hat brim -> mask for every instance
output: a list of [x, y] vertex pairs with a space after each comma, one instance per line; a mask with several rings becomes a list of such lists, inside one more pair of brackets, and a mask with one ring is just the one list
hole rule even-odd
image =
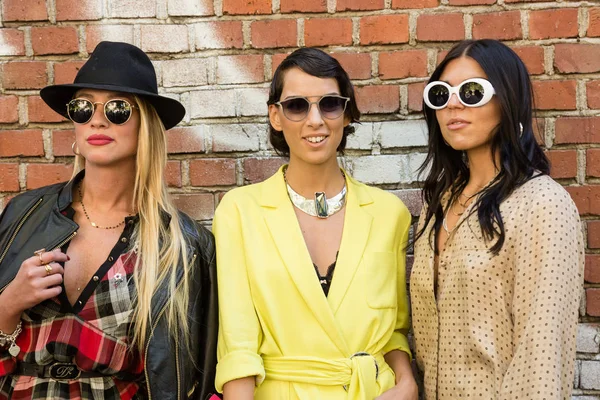
[[90, 89], [104, 90], [138, 95], [146, 99], [154, 107], [166, 130], [170, 129], [179, 123], [185, 115], [185, 108], [179, 101], [150, 92], [121, 86], [104, 84], [97, 84], [73, 83], [75, 84], [52, 85], [41, 89], [40, 95], [46, 104], [56, 112], [64, 117], [68, 118], [66, 105], [73, 97], [78, 90], [87, 88]]

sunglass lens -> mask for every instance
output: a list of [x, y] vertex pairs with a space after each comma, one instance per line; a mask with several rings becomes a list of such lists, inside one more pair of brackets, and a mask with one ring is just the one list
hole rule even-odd
[[309, 104], [306, 99], [302, 98], [295, 98], [289, 99], [282, 102], [281, 103], [285, 114], [290, 120], [294, 120], [298, 121], [304, 118], [307, 114], [309, 108]]
[[323, 96], [319, 102], [319, 107], [321, 112], [325, 118], [338, 118], [344, 111], [346, 100], [342, 98], [334, 96]]
[[94, 112], [94, 108], [93, 104], [89, 101], [84, 99], [73, 99], [68, 103], [67, 107], [67, 111], [70, 118], [73, 122], [81, 124], [87, 123], [91, 118]]
[[442, 107], [448, 103], [449, 99], [449, 92], [448, 88], [442, 85], [438, 84], [433, 86], [432, 86], [427, 94], [429, 102], [436, 107]]
[[131, 105], [127, 101], [121, 100], [112, 100], [107, 102], [105, 106], [105, 111], [106, 117], [111, 123], [119, 125], [126, 123], [129, 119], [131, 115]]
[[459, 94], [462, 101], [466, 104], [471, 105], [475, 105], [481, 102], [484, 97], [485, 90], [481, 84], [476, 82], [467, 82], [459, 87]]

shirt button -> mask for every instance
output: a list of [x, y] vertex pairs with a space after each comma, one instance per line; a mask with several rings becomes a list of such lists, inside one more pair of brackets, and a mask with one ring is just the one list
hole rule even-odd
[[127, 238], [123, 237], [122, 239], [121, 237], [121, 242], [124, 243], [128, 242], [127, 241]]
[[112, 262], [114, 260], [113, 256], [109, 256], [108, 261]]
[[99, 279], [99, 277], [98, 276], [94, 276], [93, 279], [93, 281], [97, 282]]

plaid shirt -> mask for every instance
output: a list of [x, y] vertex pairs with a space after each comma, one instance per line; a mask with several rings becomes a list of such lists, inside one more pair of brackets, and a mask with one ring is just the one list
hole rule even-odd
[[[15, 342], [22, 348], [20, 353], [15, 359], [5, 351], [0, 352], [0, 400], [11, 399], [146, 399], [146, 385], [143, 379], [144, 364], [141, 354], [128, 346], [135, 292], [133, 273], [135, 262], [135, 253], [127, 249], [135, 218], [128, 218], [125, 230], [107, 258], [87, 285], [74, 305], [70, 305], [64, 290], [55, 298], [45, 301], [26, 311], [22, 314], [23, 330]], [[80, 370], [97, 372], [107, 376], [64, 381], [26, 376], [12, 375], [18, 362], [33, 363], [40, 365], [48, 365], [56, 362], [75, 363]], [[69, 209], [66, 214], [72, 218], [73, 210]]]

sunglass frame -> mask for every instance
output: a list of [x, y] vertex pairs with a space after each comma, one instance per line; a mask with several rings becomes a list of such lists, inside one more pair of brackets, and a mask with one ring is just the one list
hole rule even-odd
[[[483, 106], [491, 100], [496, 93], [494, 87], [488, 80], [481, 78], [471, 78], [462, 82], [456, 86], [451, 86], [447, 83], [442, 81], [434, 81], [429, 83], [423, 90], [423, 97], [424, 101], [429, 108], [436, 110], [440, 110], [447, 107], [453, 95], [455, 94], [460, 103], [467, 107], [475, 108]], [[483, 87], [484, 93], [482, 100], [475, 104], [469, 104], [464, 102], [460, 95], [460, 88], [464, 85], [473, 82], [480, 84]], [[441, 106], [434, 106], [429, 99], [429, 92], [433, 87], [438, 85], [445, 86], [449, 92], [448, 100]]]
[[[330, 120], [335, 120], [341, 117], [345, 112], [350, 97], [347, 97], [339, 95], [328, 94], [321, 96], [318, 100], [310, 102], [306, 96], [295, 96], [284, 99], [286, 100], [275, 102], [274, 104], [281, 107], [282, 110], [285, 117], [291, 121], [295, 122], [299, 122], [305, 119], [309, 115], [312, 104], [316, 104], [318, 110], [322, 118]], [[327, 97], [331, 97], [338, 98], [344, 100], [342, 111], [339, 116], [332, 118], [326, 117], [321, 109], [320, 101]], [[288, 116], [286, 112], [286, 109], [283, 103], [297, 99], [301, 99], [305, 100], [308, 105], [306, 112], [300, 119], [293, 119]]]
[[[102, 107], [104, 116], [111, 124], [118, 125], [124, 125], [130, 120], [133, 113], [133, 109], [140, 108], [133, 104], [128, 101], [128, 100], [117, 98], [109, 100], [105, 102], [92, 102], [91, 100], [83, 98], [75, 98], [66, 103], [67, 111], [67, 115], [71, 121], [77, 124], [83, 125], [89, 123], [93, 117], [96, 110], [96, 105], [101, 103]], [[124, 122], [120, 123], [116, 123], [112, 121], [109, 118], [106, 112], [106, 107], [109, 103], [115, 101], [121, 101], [129, 105], [130, 109], [129, 116]], [[92, 104], [92, 112], [89, 119], [84, 122], [78, 122], [73, 119], [69, 109], [69, 105], [74, 101], [85, 101]]]

